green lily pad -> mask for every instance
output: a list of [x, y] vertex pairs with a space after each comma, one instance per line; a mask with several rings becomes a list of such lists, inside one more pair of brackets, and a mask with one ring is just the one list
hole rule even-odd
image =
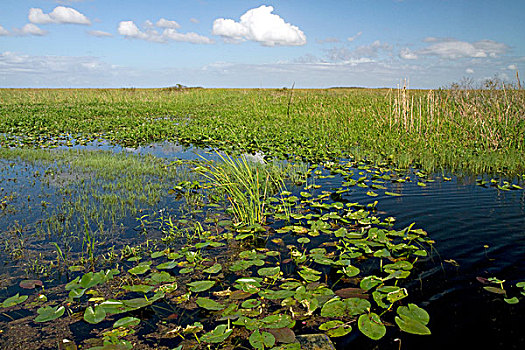
[[197, 305], [208, 310], [212, 310], [216, 311], [224, 309], [225, 306], [215, 301], [208, 298], [204, 298], [200, 297], [196, 299], [196, 301]]
[[340, 300], [335, 298], [330, 300], [324, 304], [321, 310], [321, 316], [326, 317], [337, 317], [344, 316], [345, 314], [346, 309], [345, 304]]
[[374, 340], [378, 340], [382, 338], [386, 333], [386, 328], [381, 321], [379, 316], [373, 312], [369, 314], [364, 314], [359, 317], [358, 322], [358, 327], [361, 332], [368, 337]]
[[156, 266], [156, 269], [161, 270], [167, 270], [175, 268], [177, 266], [177, 262], [175, 261], [167, 261], [169, 262], [162, 263]]
[[155, 288], [153, 286], [145, 285], [126, 285], [122, 287], [124, 288], [123, 289], [133, 292], [136, 292], [145, 294], [149, 292]]
[[126, 328], [134, 326], [139, 324], [140, 323], [140, 319], [133, 317], [125, 317], [118, 320], [113, 324], [113, 328], [123, 327]]
[[103, 306], [98, 305], [93, 308], [90, 306], [88, 306], [84, 313], [84, 320], [89, 323], [94, 324], [96, 324], [104, 320], [106, 316], [106, 312]]
[[275, 276], [280, 273], [280, 268], [281, 267], [278, 266], [274, 267], [262, 268], [258, 269], [258, 273], [260, 276], [264, 276], [266, 277], [271, 276]]
[[211, 274], [214, 274], [220, 272], [222, 269], [222, 265], [218, 263], [217, 263], [212, 266], [208, 268], [203, 270], [203, 272]]
[[428, 324], [430, 318], [428, 313], [423, 309], [414, 304], [411, 303], [407, 305], [409, 306], [400, 306], [397, 308], [397, 312], [399, 316], [412, 319], [424, 325]]
[[201, 280], [203, 281], [196, 281], [188, 283], [187, 282], [187, 286], [189, 286], [190, 291], [191, 291], [196, 293], [205, 291], [211, 288], [215, 285], [216, 281], [205, 280]]
[[171, 283], [175, 281], [176, 279], [168, 273], [164, 271], [163, 271], [159, 273], [153, 273], [150, 277], [148, 281], [148, 283], [154, 284], [159, 285], [157, 284], [167, 283]]
[[45, 306], [47, 307], [42, 307], [37, 310], [38, 315], [35, 319], [35, 322], [45, 322], [57, 319], [63, 315], [65, 311], [65, 307], [63, 306], [55, 306], [57, 307]]
[[222, 325], [215, 326], [217, 327], [213, 330], [203, 335], [200, 339], [202, 341], [209, 343], [222, 343], [229, 336], [230, 336], [233, 331], [233, 329], [228, 329], [228, 326], [224, 324], [220, 324]]
[[515, 304], [519, 303], [519, 299], [517, 297], [514, 297], [510, 298], [504, 298], [504, 301], [509, 304]]
[[275, 338], [271, 333], [263, 331], [264, 332], [259, 332], [259, 330], [256, 330], [250, 335], [249, 340], [250, 344], [256, 349], [261, 349], [270, 348], [274, 346], [275, 342]]
[[24, 295], [20, 296], [18, 292], [17, 294], [4, 300], [0, 305], [4, 308], [5, 308], [17, 305], [27, 300], [28, 296], [26, 295]]
[[401, 317], [396, 316], [395, 319], [396, 324], [398, 325], [401, 330], [406, 332], [408, 333], [420, 335], [430, 335], [431, 333], [429, 329], [423, 324], [411, 318], [405, 316], [401, 316]]
[[150, 270], [150, 265], [139, 265], [129, 270], [127, 271], [132, 274], [139, 275], [143, 274]]
[[256, 299], [246, 299], [241, 305], [242, 308], [249, 309], [257, 307], [260, 305], [261, 305], [261, 301], [260, 301]]

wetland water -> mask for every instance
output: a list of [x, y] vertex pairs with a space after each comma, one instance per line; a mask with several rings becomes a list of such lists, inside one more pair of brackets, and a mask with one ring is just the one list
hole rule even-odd
[[[366, 195], [370, 188], [353, 186], [332, 200], [332, 202], [370, 204], [378, 200], [375, 215], [382, 218], [395, 217], [394, 228], [400, 230], [415, 222], [414, 228], [424, 229], [434, 242], [429, 257], [421, 259], [410, 276], [403, 284], [409, 291], [408, 302], [422, 306], [430, 315], [429, 327], [433, 335], [421, 336], [400, 332], [397, 327], [388, 327], [387, 336], [378, 341], [370, 340], [359, 332], [356, 327], [347, 337], [333, 339], [339, 349], [350, 347], [361, 348], [397, 349], [401, 338], [401, 349], [430, 349], [457, 348], [461, 342], [470, 348], [519, 349], [525, 347], [525, 299], [520, 295], [520, 302], [512, 305], [504, 301], [505, 296], [487, 291], [484, 287], [495, 285], [486, 280], [492, 277], [502, 280], [509, 297], [519, 295], [516, 283], [525, 280], [525, 192], [521, 190], [504, 191], [490, 186], [484, 187], [477, 185], [476, 178], [450, 176], [450, 181], [441, 174], [430, 174], [421, 178], [409, 172], [410, 180], [402, 183], [383, 182], [385, 190], [397, 193], [402, 196], [388, 196], [377, 190], [378, 196]], [[4, 167], [2, 197], [17, 193], [16, 199], [8, 200], [0, 218], [3, 227], [12, 227], [15, 221], [28, 227], [53, 212], [46, 207], [58, 206], [57, 181], [47, 185], [34, 172], [45, 173], [49, 166], [32, 166], [22, 162], [10, 160], [2, 163]], [[121, 248], [128, 244], [136, 244], [145, 239], [137, 229], [137, 216], [165, 210], [176, 216], [184, 209], [184, 199], [177, 199], [167, 193], [180, 179], [165, 177], [162, 173], [157, 181], [174, 181], [160, 188], [164, 196], [153, 204], [136, 199], [137, 212], [124, 211], [116, 221], [108, 225], [119, 226], [119, 230], [110, 230], [113, 236], [105, 239]], [[197, 153], [210, 158], [209, 154], [200, 150], [185, 150], [169, 144], [162, 144], [151, 147], [126, 150], [131, 153], [148, 154], [167, 159], [199, 159]], [[1, 301], [20, 290], [12, 287], [8, 280], [16, 285], [23, 278], [37, 278], [26, 271], [24, 276], [13, 274], [12, 270], [21, 266], [5, 250], [2, 254], [4, 265], [1, 270], [7, 278], [3, 281]], [[330, 175], [330, 170], [319, 166], [315, 183], [318, 188], [311, 192], [314, 195], [340, 188], [345, 179], [339, 174]], [[12, 313], [0, 317], [0, 328], [4, 333], [10, 326], [11, 318], [21, 317]], [[45, 238], [26, 242], [49, 252], [52, 248]], [[32, 210], [27, 211], [26, 196], [38, 198]], [[368, 171], [362, 168], [345, 168], [354, 173], [356, 179]], [[93, 150], [110, 149], [118, 153], [127, 151], [102, 145], [93, 145]], [[25, 236], [36, 232], [32, 229], [19, 230], [18, 238], [24, 240]], [[287, 233], [278, 236], [287, 243], [295, 240], [294, 234]], [[289, 185], [289, 190], [299, 197], [303, 187]], [[69, 282], [67, 276], [61, 276], [49, 285]], [[84, 249], [84, 241], [79, 238], [74, 249]], [[202, 213], [194, 213], [187, 216], [194, 219], [203, 218]], [[271, 235], [265, 245], [272, 249]], [[62, 177], [61, 187], [71, 179]], [[281, 226], [277, 220], [272, 226]], [[104, 246], [97, 248], [102, 254]], [[102, 182], [95, 185], [104, 187]]]

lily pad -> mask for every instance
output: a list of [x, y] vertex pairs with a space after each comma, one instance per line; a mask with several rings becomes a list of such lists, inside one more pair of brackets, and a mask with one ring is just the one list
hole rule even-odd
[[264, 276], [266, 277], [271, 276], [275, 276], [280, 273], [280, 268], [281, 267], [278, 266], [274, 267], [262, 268], [258, 269], [258, 273], [260, 276]]
[[26, 289], [33, 289], [38, 286], [38, 287], [42, 287], [43, 286], [43, 282], [40, 280], [22, 280], [19, 284], [20, 287]]
[[140, 323], [140, 319], [133, 317], [125, 317], [118, 320], [113, 324], [113, 328], [124, 327], [126, 328], [134, 326], [139, 324]]
[[129, 272], [129, 273], [137, 275], [143, 274], [150, 270], [150, 265], [139, 265], [127, 271]]
[[89, 323], [94, 324], [96, 324], [104, 320], [106, 316], [106, 312], [103, 306], [98, 305], [94, 307], [88, 306], [84, 313], [84, 320]]
[[215, 301], [208, 298], [204, 298], [200, 297], [196, 299], [196, 302], [198, 306], [208, 310], [212, 310], [216, 311], [224, 309], [224, 305], [221, 304]]
[[205, 280], [201, 280], [203, 281], [196, 281], [188, 283], [187, 282], [187, 286], [189, 286], [190, 291], [194, 292], [196, 293], [205, 291], [211, 288], [215, 285], [215, 281]]
[[358, 327], [361, 332], [368, 337], [374, 340], [378, 340], [382, 338], [386, 333], [386, 328], [380, 319], [378, 315], [374, 313], [364, 314], [359, 317], [358, 322]]
[[274, 346], [275, 342], [275, 337], [270, 333], [265, 331], [261, 332], [258, 331], [260, 330], [256, 330], [250, 335], [249, 340], [250, 344], [256, 349], [261, 349], [270, 348]]
[[45, 322], [57, 319], [63, 315], [65, 311], [65, 307], [63, 306], [55, 306], [57, 307], [45, 306], [47, 307], [42, 307], [37, 310], [38, 315], [35, 319], [35, 322]]
[[26, 295], [24, 295], [20, 296], [18, 292], [17, 294], [4, 300], [0, 305], [4, 308], [5, 308], [17, 305], [27, 300], [28, 296]]
[[203, 335], [200, 339], [205, 342], [210, 343], [222, 343], [229, 336], [230, 336], [233, 331], [233, 329], [228, 329], [228, 326], [224, 324], [220, 324], [222, 325], [215, 326], [217, 327], [213, 330]]
[[400, 317], [396, 316], [395, 319], [396, 324], [398, 325], [401, 330], [406, 332], [408, 333], [420, 335], [427, 335], [431, 334], [430, 330], [423, 324], [411, 318], [404, 316]]

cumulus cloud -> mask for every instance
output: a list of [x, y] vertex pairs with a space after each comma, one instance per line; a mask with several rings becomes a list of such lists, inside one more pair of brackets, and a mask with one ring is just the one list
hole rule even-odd
[[38, 8], [31, 8], [29, 11], [28, 18], [31, 23], [38, 24], [46, 24], [50, 23], [63, 24], [75, 24], [90, 25], [91, 23], [87, 17], [76, 10], [72, 8], [68, 7], [61, 6], [57, 6], [52, 12], [48, 14], [44, 13], [42, 9]]
[[360, 32], [356, 33], [354, 36], [350, 37], [347, 38], [347, 41], [352, 42], [358, 38], [362, 35], [362, 34], [361, 30]]
[[473, 74], [474, 72], [475, 71], [471, 68], [467, 68], [465, 71], [465, 73], [469, 74]]
[[515, 64], [511, 64], [507, 66], [507, 69], [510, 70], [517, 70], [517, 66]]
[[169, 20], [162, 18], [156, 22], [156, 26], [160, 28], [164, 28], [179, 29], [181, 26], [175, 21]]
[[[197, 44], [211, 44], [215, 41], [211, 39], [193, 32], [183, 33], [178, 32], [177, 30], [180, 26], [177, 22], [161, 19], [154, 25], [151, 21], [146, 21], [144, 30], [139, 29], [137, 25], [132, 21], [120, 21], [118, 28], [118, 33], [126, 37], [155, 42], [164, 43], [170, 40], [181, 42], [187, 42]], [[160, 34], [154, 27], [156, 26], [160, 28], [165, 28]]]
[[484, 40], [473, 42], [467, 42], [449, 38], [441, 39], [440, 38], [425, 38], [425, 42], [433, 43], [431, 45], [416, 52], [421, 55], [434, 56], [447, 59], [472, 58], [478, 58], [495, 57], [506, 52], [508, 50], [508, 46], [502, 43], [490, 40]]
[[111, 37], [114, 36], [110, 33], [104, 31], [96, 30], [92, 30], [87, 32], [89, 35], [97, 37]]
[[300, 46], [306, 44], [306, 36], [298, 27], [286, 22], [279, 16], [273, 13], [274, 7], [264, 5], [257, 8], [251, 9], [241, 16], [239, 23], [231, 19], [219, 18], [214, 21], [213, 25], [212, 34], [220, 36], [231, 42], [248, 40], [257, 42], [264, 46]]

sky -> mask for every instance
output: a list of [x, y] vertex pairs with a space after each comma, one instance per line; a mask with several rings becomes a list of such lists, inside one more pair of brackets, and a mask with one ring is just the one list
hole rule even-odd
[[0, 0], [0, 87], [164, 87], [177, 85], [209, 87], [248, 87], [253, 88], [284, 87], [317, 88], [342, 86], [363, 87], [395, 87], [407, 81], [411, 88], [441, 88], [466, 79], [475, 83], [494, 77], [515, 83], [517, 70], [525, 77], [525, 0], [283, 0], [279, 1], [239, 0]]

